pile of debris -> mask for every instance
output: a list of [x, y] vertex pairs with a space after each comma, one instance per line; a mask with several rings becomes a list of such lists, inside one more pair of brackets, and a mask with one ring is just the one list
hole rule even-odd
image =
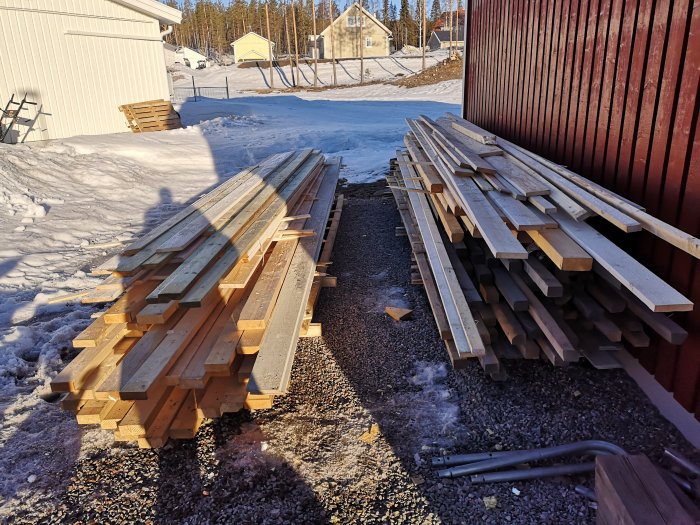
[[94, 271], [108, 276], [99, 286], [80, 297], [83, 303], [115, 302], [74, 340], [74, 346], [83, 349], [51, 383], [52, 390], [66, 393], [61, 406], [75, 412], [79, 424], [96, 424], [113, 431], [116, 441], [136, 441], [142, 447], [160, 447], [170, 438], [192, 438], [203, 420], [245, 408], [270, 408], [273, 396], [286, 393], [299, 335], [318, 335], [321, 327], [310, 322], [321, 286], [334, 285], [334, 279], [326, 275], [342, 206], [342, 195], [335, 198], [340, 159], [326, 159], [319, 151], [308, 150], [276, 154], [258, 165], [242, 171], [141, 238]]
[[597, 215], [627, 233], [645, 229], [698, 258], [699, 240], [645, 213], [642, 208], [596, 184], [449, 113], [436, 121], [424, 116], [408, 122], [411, 131], [405, 136], [406, 151], [399, 149], [388, 178], [413, 249], [413, 255], [418, 272], [413, 281], [424, 284], [441, 335], [456, 366], [468, 358], [478, 357], [485, 371], [497, 380], [506, 377], [500, 359], [515, 358], [537, 359], [543, 356], [557, 366], [578, 361], [583, 354], [596, 368], [620, 367], [614, 353], [625, 343], [637, 348], [650, 345], [649, 329], [671, 344], [682, 344], [688, 333], [665, 313], [692, 310], [693, 303], [584, 221]]

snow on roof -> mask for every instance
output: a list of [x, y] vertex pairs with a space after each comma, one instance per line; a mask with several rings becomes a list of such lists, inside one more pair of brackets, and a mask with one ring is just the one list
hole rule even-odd
[[180, 24], [182, 19], [182, 13], [178, 10], [168, 6], [156, 0], [111, 0], [141, 13], [151, 16], [164, 24]]

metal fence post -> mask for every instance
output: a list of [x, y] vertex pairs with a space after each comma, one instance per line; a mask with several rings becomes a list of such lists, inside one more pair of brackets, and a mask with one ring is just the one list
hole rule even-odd
[[195, 79], [193, 75], [192, 78], [193, 91], [194, 99], [195, 103], [197, 100], [197, 95], [196, 90]]
[[229, 93], [229, 86], [228, 77], [225, 77], [226, 87], [226, 98], [228, 99], [230, 98]]

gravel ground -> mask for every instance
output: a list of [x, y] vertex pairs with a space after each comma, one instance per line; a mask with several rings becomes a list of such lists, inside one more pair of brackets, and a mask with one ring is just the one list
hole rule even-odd
[[[406, 238], [394, 236], [400, 221], [392, 199], [377, 184], [348, 187], [332, 268], [339, 287], [323, 290], [316, 317], [323, 325], [324, 337], [300, 341], [289, 395], [278, 400], [272, 410], [234, 414], [205, 424], [194, 441], [173, 443], [155, 452], [112, 443], [97, 429], [83, 434], [83, 446], [75, 461], [66, 461], [64, 469], [42, 475], [34, 490], [19, 491], [5, 506], [0, 518], [17, 523], [220, 523], [262, 524], [331, 523], [502, 524], [595, 523], [595, 510], [572, 489], [577, 483], [593, 486], [592, 476], [472, 487], [466, 479], [440, 480], [429, 464], [431, 456], [447, 452], [495, 450], [550, 445], [595, 438], [614, 442], [633, 452], [643, 452], [658, 460], [663, 446], [673, 446], [689, 454], [692, 449], [622, 371], [598, 371], [581, 364], [557, 369], [546, 363], [515, 361], [506, 364], [510, 380], [498, 384], [485, 378], [476, 360], [462, 371], [452, 371], [421, 288], [410, 284], [410, 248]], [[413, 319], [397, 323], [382, 312], [386, 305], [413, 307]], [[496, 497], [497, 507], [487, 509], [483, 497]], [[62, 436], [54, 436], [57, 455], [63, 453]]]

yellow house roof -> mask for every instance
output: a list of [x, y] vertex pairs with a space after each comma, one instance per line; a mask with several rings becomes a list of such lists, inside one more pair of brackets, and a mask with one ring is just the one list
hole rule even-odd
[[263, 41], [267, 44], [269, 41], [274, 46], [276, 45], [275, 42], [270, 41], [266, 38], [260, 35], [255, 32], [249, 32], [236, 40], [229, 45], [233, 46], [238, 42], [242, 40], [247, 39], [250, 37], [253, 37], [259, 39]]

